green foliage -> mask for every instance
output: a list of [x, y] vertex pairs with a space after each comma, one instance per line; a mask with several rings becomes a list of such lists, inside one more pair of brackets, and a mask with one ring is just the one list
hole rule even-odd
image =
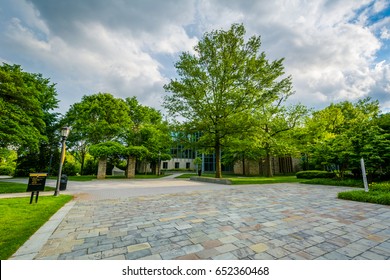
[[296, 177], [299, 178], [309, 179], [320, 178], [332, 178], [336, 177], [336, 174], [332, 172], [323, 171], [315, 170], [309, 170], [307, 171], [300, 171], [296, 173]]
[[345, 179], [341, 180], [339, 179], [319, 178], [314, 178], [316, 179], [311, 179], [307, 181], [302, 182], [302, 183], [316, 185], [323, 185], [338, 186], [353, 187], [357, 187], [364, 188], [362, 180], [350, 179]]
[[306, 145], [302, 145], [302, 150], [305, 152], [306, 158], [310, 158], [317, 168], [326, 168], [329, 170], [337, 170], [342, 179], [347, 170], [352, 170], [357, 178], [360, 174], [360, 159], [364, 158], [369, 176], [372, 176], [380, 170], [385, 173], [389, 168], [390, 160], [390, 138], [388, 132], [377, 125], [381, 123], [386, 129], [386, 121], [384, 116], [382, 124], [379, 115], [379, 105], [377, 101], [372, 101], [369, 99], [363, 99], [353, 104], [347, 101], [333, 104], [322, 110], [313, 113], [312, 117], [307, 120], [305, 128], [301, 135], [302, 142], [306, 141]]
[[98, 164], [97, 160], [93, 159], [94, 158], [90, 158], [86, 160], [84, 168], [84, 171], [83, 175], [96, 175], [98, 167]]
[[38, 151], [40, 141], [47, 140], [45, 133], [45, 115], [48, 111], [57, 107], [58, 102], [56, 95], [55, 85], [50, 83], [49, 79], [43, 78], [41, 74], [25, 73], [19, 65], [9, 65], [4, 63], [0, 67], [0, 110], [1, 114], [0, 123], [0, 148], [6, 148], [10, 145], [18, 148], [22, 147], [31, 151]]
[[5, 260], [12, 256], [18, 249], [21, 246], [55, 213], [64, 205], [72, 199], [72, 196], [66, 195], [62, 195], [57, 197], [51, 196], [43, 196], [39, 198], [39, 203], [29, 204], [29, 197], [23, 198], [18, 198], [0, 199], [0, 233], [1, 231], [0, 240], [0, 259]]
[[380, 183], [374, 183], [370, 184], [369, 189], [371, 191], [377, 191], [386, 192], [390, 193], [390, 182], [382, 182]]
[[80, 166], [77, 164], [73, 162], [71, 162], [65, 161], [64, 166], [63, 164], [62, 174], [69, 176], [73, 176], [77, 174], [80, 170]]
[[386, 205], [390, 205], [390, 192], [378, 191], [371, 191], [367, 192], [363, 191], [350, 191], [348, 192], [342, 192], [338, 194], [338, 198], [340, 199], [351, 200], [355, 201], [372, 203]]
[[128, 147], [125, 147], [123, 151], [123, 155], [127, 156], [131, 156], [137, 158], [137, 159], [141, 159], [145, 158], [148, 154], [149, 152], [147, 148], [143, 146], [132, 146]]
[[69, 139], [70, 142], [85, 140], [89, 144], [97, 144], [103, 142], [112, 141], [118, 138], [120, 134], [130, 128], [131, 124], [131, 120], [129, 116], [129, 108], [123, 100], [115, 97], [108, 93], [99, 93], [93, 95], [83, 96], [82, 101], [72, 105], [62, 122], [72, 127], [72, 130]]
[[129, 148], [129, 152], [128, 155], [132, 155], [140, 159], [147, 159], [152, 162], [156, 162], [160, 157], [160, 160], [170, 159], [169, 153], [170, 147], [171, 149], [172, 138], [170, 134], [170, 129], [167, 122], [163, 121], [161, 113], [155, 109], [150, 107], [141, 105], [134, 96], [133, 98], [127, 98], [126, 102], [129, 108], [129, 113], [133, 123], [132, 128], [123, 135], [123, 139]]
[[0, 175], [4, 175], [11, 176], [14, 174], [15, 169], [13, 167], [9, 166], [0, 166]]
[[[6, 182], [0, 181], [0, 193], [25, 193], [27, 188], [27, 184], [18, 183], [10, 182]], [[44, 192], [45, 191], [54, 191], [54, 188], [52, 187], [45, 186]]]
[[16, 167], [16, 163], [17, 155], [16, 151], [7, 149], [5, 148], [0, 148], [0, 175], [13, 175]]
[[126, 148], [121, 144], [116, 142], [110, 141], [106, 142], [100, 143], [99, 144], [93, 145], [90, 147], [90, 154], [96, 158], [118, 157], [125, 154], [125, 152]]
[[171, 81], [163, 89], [174, 94], [165, 96], [164, 106], [172, 116], [182, 116], [185, 120], [182, 128], [189, 134], [203, 132], [198, 142], [204, 149], [212, 148], [216, 155], [216, 177], [221, 178], [221, 160], [220, 155], [221, 147], [229, 147], [232, 140], [246, 133], [252, 125], [252, 112], [260, 107], [265, 103], [274, 101], [278, 93], [283, 92], [288, 93], [291, 89], [291, 77], [284, 78], [283, 59], [271, 62], [267, 60], [264, 52], [259, 52], [261, 43], [260, 37], [252, 36], [245, 43], [245, 27], [241, 24], [234, 24], [228, 31], [218, 30], [206, 33], [194, 48], [195, 54], [187, 52], [181, 54], [178, 61], [175, 65], [179, 78]]

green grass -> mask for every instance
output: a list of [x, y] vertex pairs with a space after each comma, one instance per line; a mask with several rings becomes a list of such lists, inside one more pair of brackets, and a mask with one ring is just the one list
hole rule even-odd
[[[0, 194], [9, 193], [21, 193], [26, 192], [27, 188], [27, 184], [19, 183], [8, 182], [4, 182], [0, 181]], [[52, 187], [48, 187], [46, 186], [44, 191], [54, 191], [54, 188]]]
[[[180, 179], [188, 179], [195, 176], [198, 176], [198, 174], [194, 173], [186, 173], [175, 177], [175, 178]], [[202, 177], [215, 177], [215, 174], [209, 174], [205, 173], [207, 174], [202, 174]], [[225, 175], [222, 176], [225, 177]]]
[[245, 177], [229, 178], [231, 181], [233, 185], [254, 184], [263, 184], [282, 183], [299, 183], [304, 181], [307, 179], [299, 179], [295, 177], [297, 176], [276, 176], [272, 177]]
[[338, 193], [338, 198], [342, 199], [355, 201], [372, 203], [386, 205], [390, 205], [390, 182], [383, 182], [379, 183], [374, 183], [369, 186], [369, 193], [362, 190], [357, 190], [345, 192]]
[[362, 180], [347, 179], [341, 180], [335, 179], [315, 178], [317, 179], [312, 179], [304, 181], [301, 182], [306, 184], [323, 185], [340, 186], [351, 187], [358, 187], [363, 188], [363, 184]]
[[57, 197], [51, 196], [43, 196], [39, 198], [38, 203], [29, 204], [30, 197], [22, 198], [16, 198], [0, 199], [0, 249], [0, 260], [7, 260], [22, 245], [55, 213], [65, 204], [72, 199], [72, 196], [66, 195], [61, 195]]
[[372, 191], [366, 192], [362, 190], [353, 190], [355, 191], [343, 192], [342, 192], [338, 194], [338, 198], [342, 199], [355, 201], [372, 203], [386, 205], [390, 205], [390, 193], [379, 192], [377, 191]]
[[[96, 175], [83, 175], [81, 176], [68, 176], [68, 181], [90, 181], [95, 180], [97, 179]], [[143, 174], [136, 174], [135, 177], [135, 179], [156, 179], [164, 177], [170, 175], [168, 174], [160, 175], [160, 176], [148, 174], [147, 175]], [[106, 175], [106, 179], [126, 179], [126, 177], [124, 176], [118, 176]], [[57, 177], [53, 176], [49, 176], [48, 179], [58, 180], [57, 179]]]
[[[289, 176], [275, 176], [270, 178], [266, 177], [259, 177], [251, 176], [245, 177], [241, 175], [231, 174], [225, 174], [224, 173], [223, 178], [228, 179], [232, 182], [233, 185], [254, 184], [259, 184], [282, 183], [298, 183], [303, 182], [308, 180], [306, 179], [298, 179], [295, 175]], [[191, 178], [189, 177], [197, 176], [197, 174], [193, 173], [189, 173], [187, 174], [183, 174], [174, 178]], [[215, 174], [211, 174], [207, 173], [206, 174], [202, 174], [202, 177], [215, 177]]]

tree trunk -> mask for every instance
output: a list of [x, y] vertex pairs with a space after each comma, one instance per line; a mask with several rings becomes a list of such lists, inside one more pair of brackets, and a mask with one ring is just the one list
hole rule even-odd
[[131, 156], [129, 156], [127, 161], [127, 165], [125, 175], [126, 173], [126, 178], [130, 179], [135, 177], [136, 162], [136, 158]]
[[84, 166], [86, 153], [84, 152], [82, 152], [80, 153], [81, 157], [81, 166], [80, 175], [84, 175]]
[[222, 178], [221, 158], [221, 146], [219, 142], [219, 140], [217, 140], [215, 145], [216, 161], [216, 173], [215, 178]]
[[100, 158], [98, 164], [98, 168], [97, 179], [105, 179], [106, 175], [106, 171], [107, 159], [105, 158]]
[[245, 166], [246, 168], [245, 163], [245, 154], [243, 154], [242, 160], [243, 172], [243, 176], [246, 176], [246, 171], [245, 168], [246, 170]]
[[272, 164], [271, 157], [269, 149], [269, 145], [267, 143], [266, 148], [266, 177], [273, 177]]
[[158, 175], [158, 164], [154, 162], [151, 164], [152, 168], [152, 174], [154, 175]]

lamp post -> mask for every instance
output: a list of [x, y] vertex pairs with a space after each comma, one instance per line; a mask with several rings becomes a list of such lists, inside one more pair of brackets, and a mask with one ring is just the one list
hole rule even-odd
[[62, 148], [60, 160], [58, 175], [56, 187], [55, 191], [54, 196], [58, 196], [59, 195], [60, 183], [62, 173], [62, 169], [65, 156], [65, 142], [69, 134], [70, 130], [70, 128], [68, 127], [63, 127], [61, 130], [62, 144]]
[[161, 161], [161, 153], [159, 150], [159, 154], [157, 155], [159, 155], [158, 160], [158, 176], [160, 176]]

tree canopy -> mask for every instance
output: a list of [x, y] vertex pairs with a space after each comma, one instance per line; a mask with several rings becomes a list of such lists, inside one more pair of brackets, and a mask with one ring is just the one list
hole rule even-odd
[[56, 108], [58, 103], [55, 85], [51, 83], [49, 79], [45, 78], [40, 74], [24, 72], [20, 65], [10, 65], [4, 63], [0, 68], [0, 148], [6, 148], [9, 146], [16, 148], [24, 147], [30, 151], [38, 151], [39, 147], [40, 141], [47, 140], [46, 129], [47, 119], [51, 118], [50, 110]]
[[87, 95], [83, 96], [82, 101], [77, 103], [73, 104], [66, 114], [63, 122], [72, 127], [72, 133], [75, 138], [78, 134], [80, 138], [85, 140], [90, 144], [98, 144], [102, 142], [112, 141], [118, 138], [120, 134], [131, 127], [131, 119], [129, 115], [129, 109], [124, 100], [115, 97], [109, 93], [99, 93], [92, 95]]
[[206, 33], [194, 48], [195, 54], [185, 52], [180, 55], [179, 60], [175, 65], [179, 77], [164, 86], [165, 90], [173, 94], [165, 96], [164, 105], [172, 116], [181, 116], [184, 120], [185, 129], [192, 132], [202, 132], [201, 141], [213, 148], [216, 155], [216, 177], [221, 177], [221, 148], [230, 146], [229, 140], [246, 132], [252, 124], [253, 112], [259, 108], [265, 103], [274, 101], [279, 93], [291, 91], [291, 77], [284, 77], [283, 59], [268, 62], [265, 53], [260, 51], [261, 42], [259, 36], [252, 36], [245, 42], [245, 27], [241, 24], [234, 24], [228, 31], [218, 30]]

